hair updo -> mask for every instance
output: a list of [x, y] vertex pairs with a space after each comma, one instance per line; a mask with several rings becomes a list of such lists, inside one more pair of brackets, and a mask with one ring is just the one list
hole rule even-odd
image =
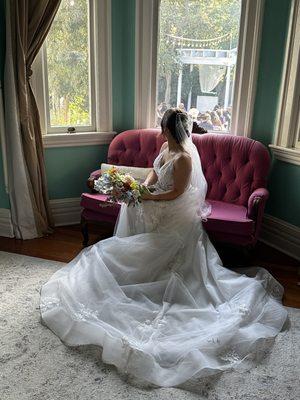
[[161, 123], [162, 132], [167, 128], [171, 134], [174, 139], [178, 144], [182, 144], [190, 135], [191, 127], [191, 122], [188, 114], [184, 111], [178, 108], [171, 108], [166, 110], [162, 118]]

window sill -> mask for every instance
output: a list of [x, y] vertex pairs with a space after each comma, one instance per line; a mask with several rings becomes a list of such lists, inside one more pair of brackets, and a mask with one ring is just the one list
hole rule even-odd
[[106, 145], [110, 143], [116, 134], [116, 132], [89, 132], [85, 133], [77, 132], [78, 133], [73, 133], [49, 134], [43, 135], [43, 142], [44, 148], [59, 147], [76, 147], [80, 146], [101, 145]]
[[275, 158], [279, 160], [297, 165], [300, 165], [300, 149], [292, 148], [287, 148], [271, 144], [271, 145], [268, 146], [270, 147]]
[[226, 131], [224, 130], [225, 131], [219, 130], [208, 130], [207, 133], [212, 134], [227, 134], [227, 135], [231, 134], [231, 132], [227, 130]]

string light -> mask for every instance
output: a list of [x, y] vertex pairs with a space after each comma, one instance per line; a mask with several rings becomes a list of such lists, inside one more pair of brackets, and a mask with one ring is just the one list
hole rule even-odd
[[169, 40], [170, 37], [172, 43], [181, 47], [185, 46], [188, 47], [203, 47], [208, 45], [211, 46], [215, 46], [229, 38], [232, 40], [232, 32], [228, 33], [215, 38], [209, 39], [199, 39], [185, 38], [180, 36], [176, 36], [171, 34], [166, 34], [167, 38], [168, 36], [167, 43], [171, 42]]

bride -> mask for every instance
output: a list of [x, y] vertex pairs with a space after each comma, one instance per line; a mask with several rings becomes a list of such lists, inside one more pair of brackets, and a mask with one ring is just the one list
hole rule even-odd
[[162, 133], [167, 140], [154, 162], [152, 171], [146, 179], [145, 185], [154, 187], [154, 192], [144, 195], [141, 205], [137, 207], [122, 205], [113, 237], [101, 241], [85, 249], [72, 261], [54, 274], [41, 290], [41, 313], [43, 322], [68, 346], [92, 344], [102, 346], [102, 361], [115, 365], [119, 370], [145, 382], [161, 386], [173, 386], [181, 384], [191, 378], [195, 379], [232, 368], [239, 368], [255, 359], [254, 354], [265, 346], [280, 332], [287, 318], [287, 312], [281, 303], [283, 288], [264, 268], [251, 268], [242, 274], [224, 268], [220, 259], [202, 226], [201, 220], [209, 215], [210, 209], [205, 200], [207, 185], [202, 171], [198, 152], [191, 140], [189, 119], [186, 113], [178, 109], [168, 109], [162, 119]]

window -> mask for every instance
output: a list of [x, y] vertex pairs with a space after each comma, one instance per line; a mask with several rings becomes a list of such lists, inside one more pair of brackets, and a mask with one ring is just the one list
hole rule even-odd
[[95, 130], [94, 111], [94, 94], [91, 89], [92, 89], [91, 81], [94, 81], [93, 70], [91, 63], [90, 29], [89, 4], [88, 0], [62, 0], [61, 5], [56, 16], [46, 40], [45, 53], [45, 69], [48, 71], [45, 77], [46, 89], [46, 102], [48, 131], [55, 130], [61, 130], [61, 128], [87, 129], [91, 130]]
[[300, 165], [300, 67], [300, 4], [300, 0], [295, 0], [292, 4], [291, 9], [289, 31], [288, 35], [284, 69], [279, 110], [278, 111], [278, 117], [275, 140], [273, 145], [270, 145], [274, 154], [278, 159], [295, 164]]
[[188, 110], [197, 123], [201, 124], [210, 131], [221, 132], [229, 132], [236, 135], [251, 136], [252, 125], [261, 37], [261, 33], [264, 5], [264, 0], [138, 0], [136, 4], [136, 48], [135, 128], [149, 128], [158, 125], [164, 109], [169, 106], [179, 106]]
[[[40, 112], [41, 122], [43, 134], [51, 134], [43, 141], [48, 144], [59, 134], [77, 133], [75, 145], [80, 145], [79, 133], [85, 133], [84, 137], [88, 144], [93, 144], [94, 139], [86, 133], [96, 133], [101, 130], [106, 132], [111, 131], [111, 64], [110, 37], [110, 0], [104, 0], [99, 2], [95, 0], [62, 0], [43, 47], [36, 59], [33, 68], [33, 79], [32, 84]], [[58, 140], [61, 145], [68, 145], [69, 141], [61, 136]], [[99, 142], [98, 138], [95, 143]]]
[[168, 0], [161, 0], [160, 13], [160, 25], [158, 59], [157, 118], [157, 124], [159, 125], [164, 110], [169, 107], [179, 107], [187, 111], [199, 126], [209, 131], [230, 131], [235, 70], [237, 55], [241, 9], [241, 0], [221, 0], [217, 1], [205, 0], [184, 0], [180, 1]]

